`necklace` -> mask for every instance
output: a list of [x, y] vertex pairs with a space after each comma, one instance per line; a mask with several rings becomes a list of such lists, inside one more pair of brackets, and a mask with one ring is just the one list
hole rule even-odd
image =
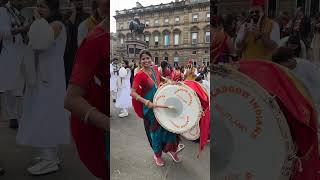
[[140, 69], [151, 79], [156, 87], [157, 87], [158, 81], [157, 83], [156, 75], [153, 69], [151, 67], [151, 72], [150, 73], [145, 70], [145, 68]]

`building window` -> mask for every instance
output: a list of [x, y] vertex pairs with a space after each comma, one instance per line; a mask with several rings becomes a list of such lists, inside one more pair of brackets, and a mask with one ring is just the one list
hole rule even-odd
[[198, 22], [198, 14], [193, 14], [192, 17], [192, 22]]
[[207, 21], [210, 21], [210, 13], [207, 13], [206, 18]]
[[169, 45], [169, 35], [168, 34], [164, 36], [164, 44], [167, 48]]
[[165, 54], [164, 61], [169, 61], [169, 59], [167, 55], [166, 56]]
[[156, 65], [159, 65], [159, 57], [155, 57], [154, 60]]
[[178, 24], [180, 23], [180, 17], [178, 15], [175, 19], [175, 23]]
[[197, 54], [197, 51], [192, 51], [192, 54], [195, 55]]
[[205, 43], [210, 43], [210, 32], [208, 31], [206, 32], [205, 33]]
[[149, 44], [150, 38], [151, 37], [147, 36], [145, 38], [146, 43]]
[[208, 54], [208, 50], [205, 50], [205, 54]]
[[124, 39], [122, 38], [120, 38], [120, 44], [123, 45], [124, 43]]
[[159, 20], [157, 18], [154, 22], [155, 26], [159, 26]]
[[192, 44], [197, 44], [198, 42], [198, 33], [197, 32], [193, 32], [192, 35]]
[[121, 22], [119, 25], [119, 29], [122, 30], [123, 30], [123, 24]]
[[174, 34], [174, 45], [176, 46], [180, 45], [179, 44], [180, 35], [178, 34]]
[[169, 24], [169, 18], [165, 18], [164, 20], [164, 24], [167, 25]]
[[158, 47], [159, 43], [159, 36], [156, 35], [154, 38], [155, 43], [155, 47]]
[[174, 62], [173, 63], [174, 67], [178, 66], [179, 62], [179, 57], [174, 57]]
[[210, 64], [209, 63], [208, 59], [204, 58], [203, 61], [203, 65], [204, 65], [208, 67], [209, 67]]
[[147, 28], [149, 26], [150, 22], [149, 20], [146, 20], [145, 24]]

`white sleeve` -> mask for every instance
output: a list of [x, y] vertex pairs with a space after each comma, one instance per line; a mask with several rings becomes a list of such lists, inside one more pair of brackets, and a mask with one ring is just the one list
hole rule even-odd
[[0, 33], [4, 40], [5, 39], [11, 38], [12, 34], [11, 33], [10, 18], [8, 14], [6, 9], [4, 7], [0, 7]]
[[241, 25], [239, 30], [237, 34], [237, 36], [235, 42], [235, 48], [238, 49], [239, 49], [237, 46], [237, 44], [244, 40], [244, 34], [245, 36], [244, 28], [245, 30], [245, 25]]
[[280, 40], [280, 28], [278, 24], [278, 23], [275, 22], [274, 21], [272, 30], [270, 34], [270, 39], [273, 41], [278, 44]]
[[194, 75], [197, 75], [198, 73], [198, 71], [196, 67], [195, 70]]
[[83, 40], [84, 40], [88, 33], [88, 27], [87, 29], [86, 24], [85, 22], [87, 21], [83, 21], [82, 24], [81, 22], [78, 28], [78, 35], [77, 39], [78, 43], [78, 47], [80, 47], [81, 44]]
[[306, 48], [306, 47], [303, 41], [300, 41], [301, 49], [301, 54], [300, 54], [302, 59], [307, 59], [307, 52], [305, 51], [307, 51]]
[[287, 41], [288, 43], [289, 36], [285, 37], [279, 40], [281, 41], [278, 42], [278, 46], [281, 47], [286, 47], [287, 45]]

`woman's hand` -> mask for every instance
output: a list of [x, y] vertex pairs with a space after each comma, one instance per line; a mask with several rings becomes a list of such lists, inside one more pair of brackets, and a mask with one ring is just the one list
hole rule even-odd
[[145, 105], [150, 109], [152, 109], [156, 107], [156, 105], [150, 101], [147, 101]]

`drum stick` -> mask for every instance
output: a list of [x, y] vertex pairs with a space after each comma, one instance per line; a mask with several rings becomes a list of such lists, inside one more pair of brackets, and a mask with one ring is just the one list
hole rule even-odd
[[156, 108], [163, 108], [174, 109], [174, 106], [170, 106], [160, 105], [156, 105]]

